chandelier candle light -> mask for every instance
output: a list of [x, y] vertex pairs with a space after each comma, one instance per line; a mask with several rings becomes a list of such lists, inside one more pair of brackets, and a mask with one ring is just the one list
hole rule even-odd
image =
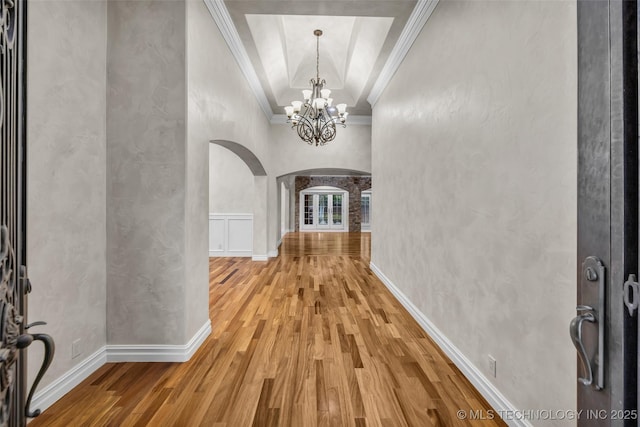
[[316, 55], [317, 65], [316, 70], [317, 74], [315, 79], [311, 79], [312, 90], [302, 90], [304, 101], [293, 101], [291, 106], [284, 107], [288, 118], [287, 122], [292, 124], [301, 139], [311, 145], [322, 146], [333, 140], [336, 135], [336, 123], [340, 123], [345, 127], [348, 114], [344, 103], [333, 106], [333, 100], [330, 96], [331, 91], [324, 88], [325, 80], [319, 78], [319, 38], [323, 34], [322, 30], [316, 29], [313, 34], [317, 37]]

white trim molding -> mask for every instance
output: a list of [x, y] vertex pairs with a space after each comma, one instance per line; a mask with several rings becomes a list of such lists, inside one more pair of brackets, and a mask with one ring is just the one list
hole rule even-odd
[[[299, 212], [299, 232], [349, 232], [349, 199], [350, 195], [349, 191], [337, 187], [329, 186], [313, 186], [300, 191], [298, 203], [300, 207]], [[338, 194], [342, 195], [342, 218], [341, 228], [332, 224], [332, 205], [333, 201], [331, 196], [327, 205], [328, 212], [327, 214], [328, 218], [326, 226], [321, 226], [316, 223], [319, 217], [319, 201], [318, 196], [321, 194], [327, 194], [330, 196], [333, 194]], [[314, 224], [309, 225], [305, 225], [305, 212], [304, 208], [306, 195], [313, 195], [313, 220]]]
[[189, 360], [211, 332], [211, 321], [208, 319], [205, 323], [196, 333], [187, 344], [181, 345], [107, 345], [107, 362], [185, 362]]
[[372, 88], [367, 100], [373, 107], [376, 103], [389, 83], [407, 54], [416, 39], [437, 5], [439, 0], [418, 0], [416, 5], [398, 39], [377, 79]]
[[236, 28], [228, 11], [222, 0], [204, 0], [209, 11], [231, 51], [257, 100], [268, 120], [271, 120], [274, 114], [262, 87], [261, 83], [241, 40]]
[[251, 257], [253, 253], [253, 214], [243, 214], [233, 213], [227, 214], [209, 213], [209, 257]]
[[207, 320], [186, 345], [110, 345], [104, 346], [41, 390], [35, 393], [31, 407], [44, 411], [105, 364], [112, 362], [185, 362], [189, 360], [211, 333], [211, 320]]
[[271, 258], [275, 258], [279, 256], [279, 251], [280, 250], [276, 249], [274, 250], [268, 251], [266, 255], [253, 255], [252, 257], [252, 261], [257, 261], [262, 262], [267, 261]]
[[106, 345], [98, 350], [60, 377], [45, 387], [41, 390], [36, 392], [32, 400], [31, 408], [45, 410], [78, 385], [106, 363], [107, 359], [106, 350]]
[[[258, 76], [223, 0], [204, 0], [207, 7], [237, 63], [268, 120], [273, 124], [286, 124], [286, 116], [281, 114], [274, 114]], [[369, 94], [367, 100], [373, 107], [390, 81], [437, 5], [439, 0], [418, 0], [409, 18]], [[371, 125], [371, 116], [349, 116], [348, 125]]]
[[[408, 298], [372, 261], [369, 266], [371, 270], [405, 308], [424, 330], [453, 362], [480, 393], [492, 406], [496, 411], [505, 413], [517, 413], [517, 409], [481, 372]], [[513, 419], [515, 420], [505, 420], [510, 427], [533, 427], [527, 420]]]

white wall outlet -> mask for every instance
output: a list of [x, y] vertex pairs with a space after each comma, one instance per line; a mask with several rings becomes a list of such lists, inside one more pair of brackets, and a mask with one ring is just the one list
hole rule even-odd
[[496, 360], [493, 356], [489, 355], [488, 354], [488, 358], [489, 366], [488, 364], [489, 370], [489, 371], [493, 377], [496, 377], [497, 375], [497, 369], [496, 364], [497, 364]]
[[79, 356], [82, 352], [82, 350], [81, 339], [77, 339], [72, 342], [72, 359], [73, 359]]

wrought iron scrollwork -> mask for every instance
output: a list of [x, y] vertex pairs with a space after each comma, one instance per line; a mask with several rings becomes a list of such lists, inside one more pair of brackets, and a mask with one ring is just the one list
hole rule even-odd
[[[35, 341], [43, 342], [45, 349], [43, 362], [29, 393], [25, 408], [25, 416], [34, 418], [40, 414], [40, 410], [30, 411], [30, 404], [37, 386], [51, 363], [55, 352], [54, 340], [48, 334], [19, 334], [23, 323], [23, 317], [17, 313], [15, 302], [17, 295], [15, 287], [15, 257], [13, 248], [10, 241], [8, 228], [3, 224], [0, 228], [0, 361], [0, 425], [8, 425], [13, 397], [11, 392], [16, 378], [16, 372], [15, 365], [19, 351], [29, 346]], [[25, 327], [24, 329], [44, 324], [46, 322], [36, 322]], [[22, 280], [29, 281], [24, 276]]]
[[[0, 161], [0, 427], [21, 427], [26, 425], [25, 417], [36, 417], [41, 411], [30, 411], [29, 406], [34, 392], [51, 361], [55, 350], [53, 340], [47, 334], [30, 334], [25, 332], [29, 327], [42, 323], [38, 322], [28, 326], [24, 325], [27, 309], [27, 294], [32, 290], [26, 272], [25, 227], [24, 218], [25, 196], [24, 188], [25, 156], [25, 115], [24, 106], [25, 84], [25, 52], [24, 39], [26, 18], [25, 11], [26, 0], [0, 0], [0, 136], [1, 140]], [[26, 355], [19, 350], [27, 348], [34, 341], [42, 341], [45, 347], [45, 355], [42, 365], [26, 401]]]
[[0, 228], [0, 425], [7, 425], [10, 417], [13, 396], [12, 392], [16, 377], [15, 363], [17, 358], [17, 341], [23, 318], [16, 313], [15, 304], [15, 254], [9, 238], [9, 229], [3, 224]]
[[2, 37], [0, 41], [0, 47], [3, 53], [8, 49], [12, 49], [13, 48], [16, 36], [17, 16], [15, 5], [15, 0], [2, 0], [2, 11], [0, 17], [0, 29], [2, 32]]
[[311, 105], [306, 102], [304, 106], [305, 109], [304, 113], [296, 117], [296, 122], [294, 126], [296, 129], [299, 137], [304, 141], [311, 145], [322, 146], [335, 139], [336, 135], [336, 124], [326, 107], [321, 109], [316, 109]]
[[285, 107], [289, 123], [296, 129], [299, 137], [310, 145], [323, 146], [336, 138], [336, 123], [340, 123], [346, 128], [346, 119], [348, 114], [346, 110], [346, 104], [339, 104], [333, 108], [332, 104], [333, 99], [329, 98], [331, 91], [324, 88], [326, 81], [320, 78], [319, 67], [319, 39], [323, 31], [317, 28], [314, 32], [316, 39], [316, 78], [312, 78], [310, 82], [312, 90], [303, 90], [304, 102], [294, 101], [291, 106]]

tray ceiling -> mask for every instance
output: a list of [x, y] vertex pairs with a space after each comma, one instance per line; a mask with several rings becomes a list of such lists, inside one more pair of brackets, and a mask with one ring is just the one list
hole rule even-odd
[[316, 38], [313, 34], [314, 29], [322, 29], [324, 33], [320, 40], [320, 77], [325, 79], [335, 101], [347, 103], [349, 114], [371, 116], [371, 108], [367, 98], [409, 18], [416, 4], [415, 0], [360, 1], [260, 0], [225, 0], [225, 5], [262, 87], [272, 111], [282, 115], [284, 106], [302, 98], [301, 90], [310, 88], [309, 80], [316, 76]]

